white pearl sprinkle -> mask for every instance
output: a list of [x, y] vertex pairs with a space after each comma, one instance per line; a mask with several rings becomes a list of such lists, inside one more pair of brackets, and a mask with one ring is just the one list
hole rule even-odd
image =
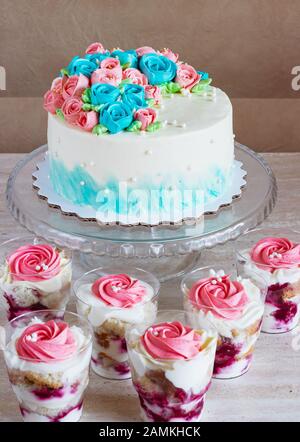
[[90, 166], [93, 167], [95, 166], [95, 162], [94, 161], [90, 161]]
[[240, 276], [238, 276], [237, 279], [238, 282], [241, 282], [242, 281], [242, 277]]
[[86, 166], [86, 163], [84, 162], [79, 165], [83, 168], [87, 167]]
[[42, 267], [44, 270], [48, 270], [49, 267], [47, 266], [49, 265], [43, 264], [42, 263]]
[[222, 278], [220, 277], [218, 277], [217, 280], [218, 282], [222, 282]]
[[166, 127], [166, 126], [168, 123], [167, 119], [166, 121], [165, 119], [162, 123], [162, 127]]
[[80, 181], [80, 185], [83, 186], [85, 185], [85, 181]]
[[163, 104], [161, 104], [160, 107], [161, 110], [164, 110], [165, 109], [165, 105]]
[[137, 181], [136, 177], [131, 177], [127, 180], [130, 182], [132, 182], [132, 183]]
[[35, 271], [39, 271], [41, 268], [38, 264], [35, 269], [37, 270]]
[[175, 119], [170, 123], [174, 126], [176, 126], [178, 123], [176, 119]]
[[104, 194], [108, 194], [109, 193], [109, 189], [107, 188], [105, 188], [103, 192]]
[[145, 155], [152, 155], [152, 150], [149, 149], [145, 151]]
[[218, 284], [217, 283], [217, 280], [214, 279], [210, 282], [214, 285]]
[[186, 128], [187, 124], [184, 122], [182, 123], [178, 123], [177, 127]]

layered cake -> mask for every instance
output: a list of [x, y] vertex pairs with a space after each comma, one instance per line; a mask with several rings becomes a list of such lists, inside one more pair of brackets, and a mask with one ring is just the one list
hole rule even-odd
[[[267, 291], [264, 316], [262, 327], [263, 331], [269, 333], [281, 333], [290, 331], [299, 324], [300, 316], [300, 244], [286, 237], [280, 236], [271, 236], [262, 238], [249, 249], [242, 250], [240, 257], [246, 259], [245, 268], [250, 277], [261, 277], [265, 279], [267, 284]], [[250, 231], [245, 237], [252, 234]], [[295, 236], [300, 235], [295, 232]]]
[[[94, 330], [94, 340], [91, 366], [96, 373], [104, 377], [112, 379], [126, 379], [131, 377], [125, 336], [126, 332], [132, 325], [142, 323], [151, 324], [155, 319], [157, 308], [157, 290], [147, 282], [126, 274], [108, 274], [96, 279], [92, 282], [86, 282], [84, 277], [75, 283], [74, 287], [77, 300], [77, 312], [88, 319]], [[93, 276], [93, 272], [87, 275]]]
[[177, 320], [169, 322], [158, 322], [144, 331], [134, 328], [129, 332], [127, 339], [134, 386], [139, 396], [141, 407], [141, 415], [144, 421], [153, 422], [191, 422], [199, 420], [203, 409], [205, 395], [210, 385], [216, 348], [216, 334], [202, 328], [193, 329]]
[[17, 246], [19, 240], [8, 241], [1, 246], [8, 251], [1, 257], [0, 264], [0, 304], [5, 310], [9, 320], [27, 312], [48, 309], [64, 309], [69, 299], [72, 274], [72, 264], [70, 252], [48, 244], [42, 243], [30, 243], [25, 240], [23, 245]]
[[177, 222], [189, 218], [195, 219], [203, 215], [205, 204], [221, 196], [231, 183], [234, 154], [231, 102], [224, 92], [210, 85], [211, 79], [207, 72], [200, 71], [180, 59], [179, 55], [168, 49], [159, 51], [147, 46], [132, 50], [115, 49], [108, 51], [99, 43], [92, 43], [81, 56], [75, 56], [54, 80], [50, 89], [44, 96], [44, 106], [48, 113], [48, 141], [50, 172], [50, 179], [56, 193], [64, 199], [80, 207], [92, 207], [96, 211], [98, 221], [103, 223], [142, 224], [154, 225], [163, 222]]
[[78, 421], [81, 415], [84, 392], [88, 384], [89, 376], [89, 366], [91, 355], [91, 334], [78, 325], [71, 325], [64, 321], [58, 319], [44, 320], [37, 312], [36, 317], [26, 314], [11, 323], [12, 332], [4, 352], [9, 378], [14, 392], [17, 398], [24, 421], [45, 422], [69, 422]]
[[213, 375], [217, 378], [231, 378], [239, 376], [247, 372], [253, 357], [254, 347], [260, 333], [264, 309], [264, 298], [260, 290], [249, 278], [233, 277], [221, 270], [216, 273], [212, 268], [207, 276], [196, 281], [188, 291], [184, 286], [184, 307], [193, 326], [200, 327], [203, 320], [208, 320], [213, 324], [218, 332], [218, 340]]

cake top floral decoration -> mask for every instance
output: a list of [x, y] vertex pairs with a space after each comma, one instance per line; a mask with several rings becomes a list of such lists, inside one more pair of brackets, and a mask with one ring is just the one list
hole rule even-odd
[[88, 47], [82, 57], [76, 55], [66, 68], [61, 69], [60, 76], [53, 80], [51, 87], [44, 95], [44, 107], [48, 112], [61, 118], [71, 125], [97, 135], [108, 134], [115, 134], [121, 131], [136, 132], [144, 131], [153, 132], [161, 128], [163, 124], [157, 118], [162, 99], [177, 94], [187, 95], [192, 94], [203, 95], [212, 80], [206, 72], [198, 71], [188, 64], [179, 60], [179, 56], [168, 48], [158, 51], [150, 47], [145, 46], [136, 49], [124, 50], [118, 48], [111, 51], [106, 50], [101, 43], [95, 42]]

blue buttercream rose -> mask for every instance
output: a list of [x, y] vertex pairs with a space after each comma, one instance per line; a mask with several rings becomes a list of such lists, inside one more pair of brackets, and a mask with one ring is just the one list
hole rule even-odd
[[90, 77], [93, 71], [97, 69], [98, 67], [99, 66], [95, 63], [85, 58], [81, 58], [77, 56], [72, 59], [72, 60], [68, 66], [68, 70], [71, 76], [72, 75], [77, 75], [82, 74], [86, 76], [86, 77]]
[[104, 105], [100, 112], [100, 124], [106, 126], [110, 133], [115, 134], [127, 128], [131, 124], [133, 117], [131, 108], [122, 102], [116, 102], [114, 103], [108, 103]]
[[91, 90], [91, 101], [93, 105], [98, 105], [115, 102], [117, 100], [120, 95], [120, 90], [116, 87], [112, 85], [103, 83], [97, 83], [92, 85]]
[[171, 81], [175, 78], [177, 69], [176, 65], [173, 61], [169, 59], [164, 56], [152, 53], [147, 53], [140, 58], [139, 65], [140, 70], [148, 77], [149, 83], [153, 85], [157, 85]]
[[197, 71], [198, 74], [201, 75], [201, 80], [205, 80], [209, 79], [209, 74], [206, 72], [201, 71]]
[[111, 56], [119, 59], [121, 65], [128, 65], [125, 67], [136, 68], [138, 67], [138, 56], [136, 51], [132, 49], [126, 51], [116, 50], [111, 53]]
[[135, 84], [127, 84], [123, 87], [122, 98], [123, 102], [129, 106], [132, 110], [147, 107], [147, 104], [145, 98], [145, 90], [143, 86]]
[[86, 54], [85, 57], [88, 60], [92, 62], [97, 64], [98, 65], [105, 59], [111, 56], [109, 51], [104, 52], [106, 53], [98, 53]]

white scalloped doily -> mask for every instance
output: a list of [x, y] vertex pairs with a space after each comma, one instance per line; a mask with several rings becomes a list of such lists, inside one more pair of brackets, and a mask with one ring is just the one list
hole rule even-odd
[[[118, 224], [121, 225], [138, 225], [138, 224], [151, 226], [161, 224], [169, 224], [171, 225], [178, 224], [187, 221], [183, 219], [173, 220], [172, 222], [163, 220], [156, 220], [152, 223], [146, 222], [142, 220], [131, 220], [130, 222], [120, 219], [101, 220], [97, 215], [96, 209], [88, 206], [79, 206], [65, 199], [56, 193], [51, 182], [49, 174], [49, 161], [47, 155], [45, 159], [37, 164], [37, 170], [32, 174], [34, 181], [33, 186], [37, 191], [39, 198], [46, 199], [49, 206], [57, 208], [61, 210], [63, 214], [70, 216], [71, 215], [87, 221], [93, 221], [99, 224], [112, 225]], [[233, 166], [233, 174], [231, 184], [227, 191], [219, 197], [206, 203], [204, 207], [204, 215], [208, 215], [215, 214], [220, 208], [228, 206], [237, 198], [241, 196], [242, 190], [246, 185], [245, 177], [247, 173], [243, 168], [242, 162], [235, 160]], [[188, 222], [190, 226], [193, 220], [189, 218]], [[194, 218], [195, 224], [199, 218]]]

